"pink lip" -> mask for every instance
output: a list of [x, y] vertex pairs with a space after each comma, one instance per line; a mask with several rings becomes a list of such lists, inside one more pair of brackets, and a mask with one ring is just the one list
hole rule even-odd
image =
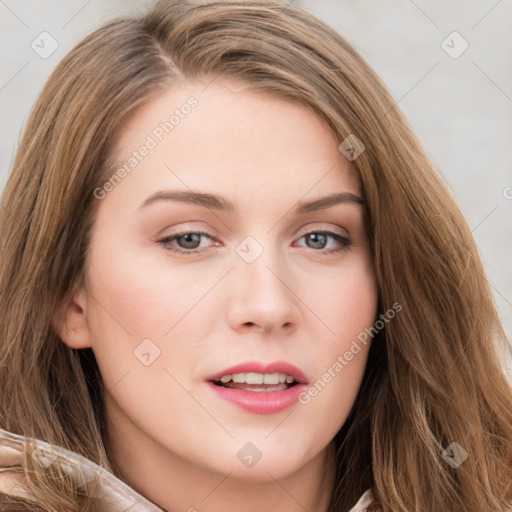
[[246, 362], [226, 369], [207, 377], [206, 381], [219, 381], [223, 375], [230, 375], [238, 373], [260, 373], [265, 374], [282, 373], [294, 377], [295, 381], [300, 384], [307, 384], [308, 382], [302, 371], [295, 366], [284, 361], [277, 361], [272, 363], [266, 364], [256, 361], [251, 362]]
[[227, 388], [215, 385], [212, 381], [206, 384], [221, 398], [244, 410], [257, 414], [274, 414], [284, 410], [297, 402], [301, 393], [307, 389], [307, 385], [303, 384], [297, 384], [283, 391], [266, 391], [258, 392]]
[[[226, 369], [209, 376], [207, 379], [209, 388], [221, 398], [247, 411], [258, 414], [273, 414], [282, 411], [297, 402], [300, 395], [307, 387], [308, 382], [305, 376], [298, 368], [291, 364], [283, 361], [279, 361], [268, 364], [254, 361], [243, 363]], [[250, 372], [266, 374], [281, 373], [294, 377], [297, 384], [291, 387], [281, 391], [263, 391], [259, 392], [228, 388], [215, 385], [214, 382], [218, 382], [223, 375], [230, 375], [238, 373], [250, 373]]]

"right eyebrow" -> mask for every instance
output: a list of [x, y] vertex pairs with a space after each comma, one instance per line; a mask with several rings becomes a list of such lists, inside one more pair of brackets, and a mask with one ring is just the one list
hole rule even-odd
[[167, 200], [170, 201], [176, 201], [185, 203], [198, 205], [210, 209], [231, 212], [236, 210], [236, 204], [225, 198], [217, 195], [206, 193], [202, 193], [190, 191], [178, 191], [168, 190], [166, 191], [159, 191], [153, 194], [149, 197], [141, 204], [140, 209], [145, 207], [157, 201]]

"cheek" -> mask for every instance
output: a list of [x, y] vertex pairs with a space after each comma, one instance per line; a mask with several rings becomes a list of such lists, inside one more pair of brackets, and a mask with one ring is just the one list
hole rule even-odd
[[377, 316], [378, 290], [372, 266], [361, 259], [353, 265], [347, 265], [337, 277], [336, 286], [332, 286], [327, 294], [322, 294], [323, 299], [316, 302], [321, 306], [322, 315], [317, 315], [325, 320], [325, 324], [329, 326], [330, 331], [315, 348], [317, 358], [316, 371], [313, 379], [299, 401], [303, 405], [315, 411], [315, 415], [321, 416], [328, 432], [335, 432], [344, 422], [355, 400], [365, 371], [368, 354], [372, 339], [368, 332], [374, 325]]
[[[321, 318], [325, 318], [325, 322], [330, 328], [330, 336], [325, 336], [325, 349], [332, 355], [333, 351], [344, 351], [351, 341], [367, 328], [373, 325], [376, 319], [378, 302], [378, 288], [374, 271], [369, 258], [354, 257], [352, 262], [348, 262], [330, 282], [332, 283], [327, 292], [323, 291], [321, 299], [319, 296], [317, 303], [320, 304]], [[322, 290], [317, 289], [317, 294]]]
[[351, 338], [355, 337], [362, 331], [373, 324], [377, 315], [378, 295], [377, 287], [372, 273], [365, 271], [349, 274], [342, 284], [336, 301], [333, 301], [338, 320], [335, 329], [345, 340], [347, 336]]
[[[129, 258], [120, 251], [115, 259], [112, 251], [109, 256], [106, 244], [104, 253], [97, 252], [96, 259], [101, 265], [91, 266], [90, 285], [94, 299], [90, 302], [89, 319], [94, 353], [109, 397], [114, 397], [114, 402], [109, 398], [111, 406], [116, 403], [113, 414], [119, 405], [131, 418], [153, 418], [156, 411], [166, 411], [172, 403], [175, 410], [187, 410], [190, 418], [198, 421], [202, 420], [200, 410], [194, 410], [180, 384], [184, 382], [198, 356], [191, 343], [186, 343], [198, 328], [197, 324], [192, 325], [186, 315], [198, 300], [199, 291], [191, 283], [189, 274], [183, 271], [167, 272], [157, 265], [141, 264], [136, 257]], [[170, 428], [171, 422], [164, 422], [161, 427]]]
[[[132, 337], [135, 342], [139, 336], [162, 338], [198, 299], [201, 286], [194, 285], [188, 272], [181, 270], [169, 270], [168, 266], [163, 269], [161, 264], [148, 261], [139, 261], [136, 254], [122, 251], [116, 254], [105, 245], [105, 250], [97, 251], [90, 270], [91, 295], [95, 296], [92, 305], [93, 330], [99, 335], [109, 332], [120, 332]], [[94, 261], [102, 262], [95, 266]]]
[[[188, 368], [193, 360], [191, 345], [183, 342], [194, 334], [193, 329], [199, 329], [197, 322], [191, 326], [189, 317], [196, 313], [189, 313], [205, 293], [206, 283], [202, 286], [193, 283], [192, 276], [182, 268], [169, 269], [168, 264], [164, 269], [161, 262], [142, 261], [133, 248], [121, 250], [122, 245], [98, 239], [88, 267], [89, 298], [87, 314], [91, 338], [91, 344], [107, 388], [111, 388], [125, 375], [130, 374], [125, 380], [135, 381], [152, 376], [166, 368], [172, 369], [170, 355], [181, 362], [180, 368]], [[169, 387], [169, 376], [164, 373], [165, 385]], [[136, 386], [135, 392], [142, 387]]]

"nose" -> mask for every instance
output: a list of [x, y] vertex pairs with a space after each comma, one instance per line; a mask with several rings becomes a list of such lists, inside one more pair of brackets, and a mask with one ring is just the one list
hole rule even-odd
[[300, 300], [293, 290], [296, 286], [290, 271], [286, 269], [285, 261], [267, 249], [251, 264], [239, 258], [231, 274], [233, 284], [233, 293], [229, 303], [228, 320], [232, 328], [241, 332], [250, 330], [268, 333], [274, 332], [282, 334], [294, 331], [299, 324], [301, 314], [298, 305]]

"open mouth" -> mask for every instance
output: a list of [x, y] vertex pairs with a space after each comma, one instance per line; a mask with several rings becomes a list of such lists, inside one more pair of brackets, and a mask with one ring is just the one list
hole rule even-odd
[[254, 414], [276, 414], [296, 404], [301, 393], [306, 388], [308, 381], [302, 372], [296, 366], [283, 362], [277, 362], [265, 365], [257, 362], [250, 362], [229, 368], [207, 377], [207, 384], [217, 397], [237, 407]]
[[212, 381], [216, 386], [247, 391], [260, 392], [283, 391], [292, 387], [298, 384], [293, 377], [282, 373], [267, 374], [253, 373], [238, 373], [240, 374], [226, 375], [217, 380]]

